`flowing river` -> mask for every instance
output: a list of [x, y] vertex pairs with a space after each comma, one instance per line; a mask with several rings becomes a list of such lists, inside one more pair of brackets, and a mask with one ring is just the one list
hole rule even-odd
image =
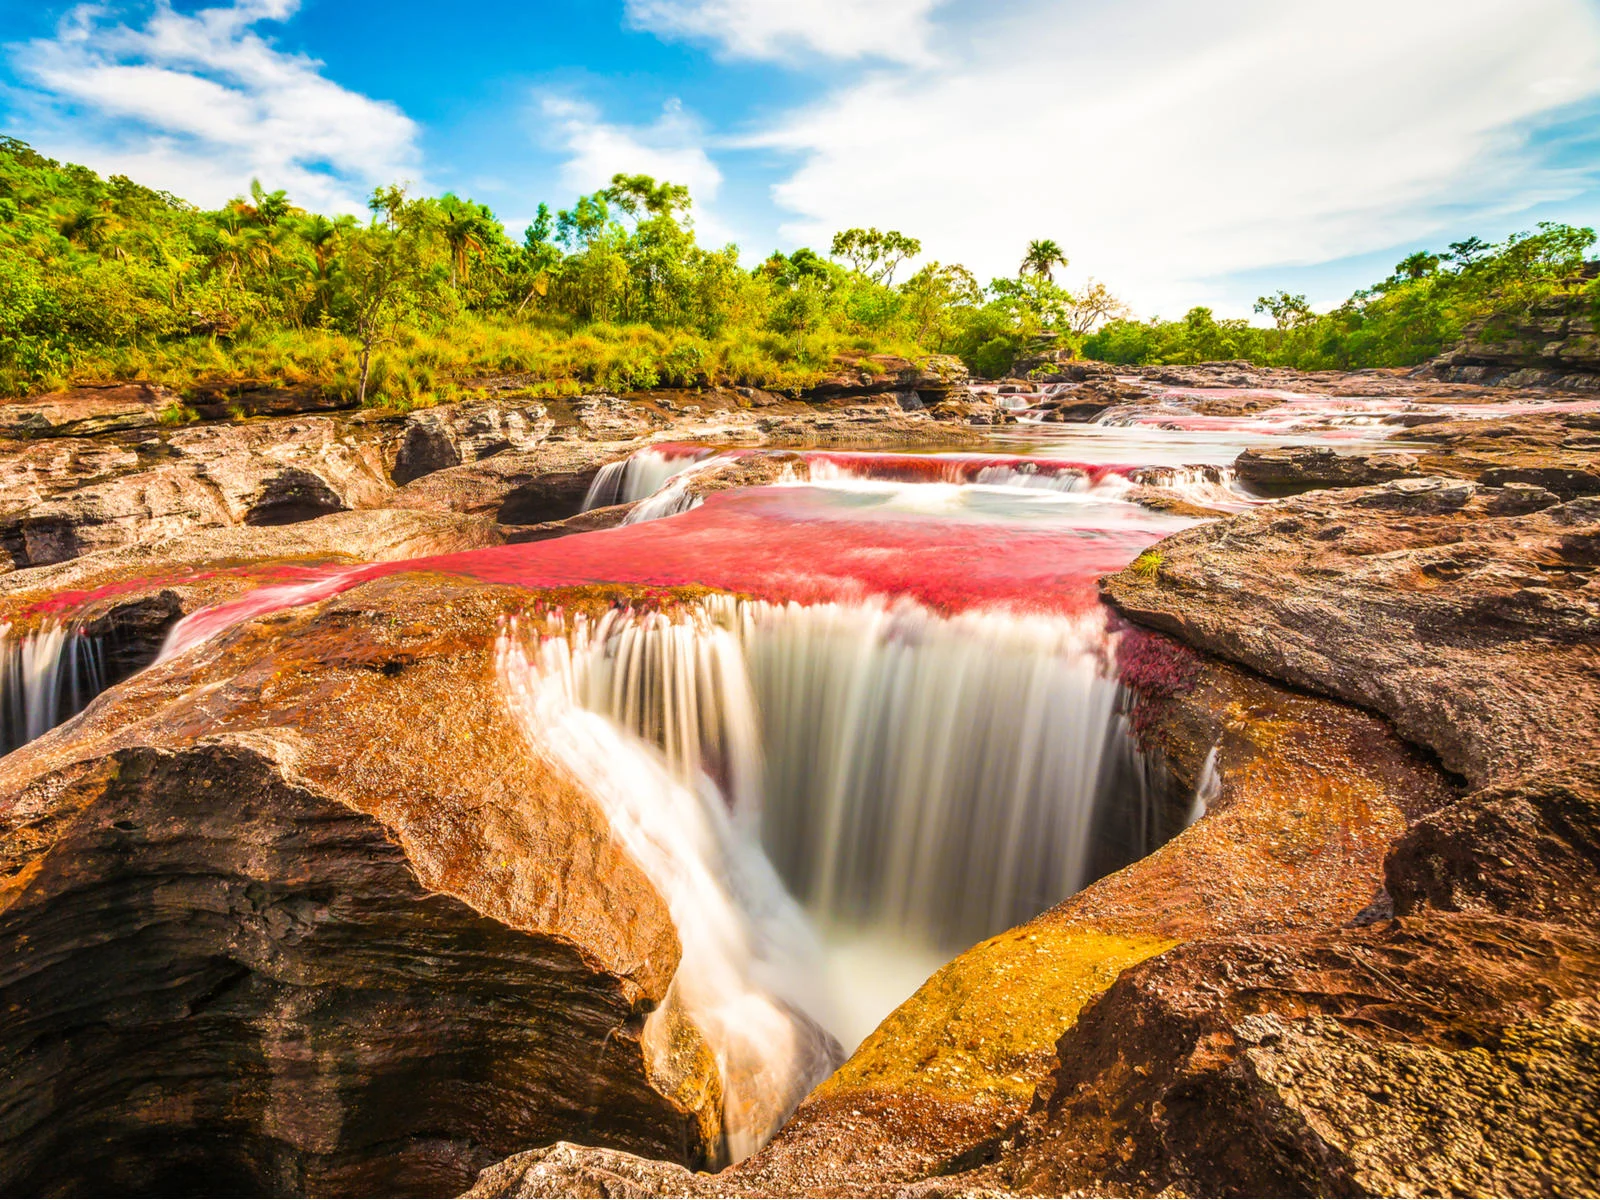
[[[1500, 406], [1412, 408], [1402, 400], [1263, 393], [1264, 412], [1209, 417], [1200, 402], [1239, 394], [1177, 388], [1158, 404], [1110, 411], [1092, 426], [1042, 423], [1035, 394], [1003, 397], [1024, 419], [997, 429], [984, 452], [755, 451], [706, 445], [655, 445], [602, 470], [585, 506], [636, 505], [617, 528], [424, 560], [316, 570], [187, 617], [172, 631], [163, 657], [180, 655], [241, 619], [334, 595], [365, 580], [418, 566], [532, 588], [632, 583], [663, 599], [595, 614], [544, 607], [507, 621], [498, 645], [499, 682], [533, 749], [581, 780], [669, 904], [684, 947], [672, 995], [646, 1028], [665, 1054], [668, 1017], [682, 1011], [698, 1024], [722, 1065], [731, 1156], [753, 1152], [808, 1090], [941, 964], [975, 942], [1023, 921], [1173, 836], [1204, 807], [1173, 789], [1133, 741], [1117, 669], [1119, 626], [1098, 600], [1097, 578], [1126, 566], [1166, 534], [1265, 502], [1237, 483], [1230, 465], [1243, 448], [1322, 441], [1347, 449], [1394, 446], [1412, 419], [1499, 415]], [[98, 686], [97, 648], [59, 624], [19, 640], [0, 630], [7, 749], [79, 710]], [[699, 485], [739, 458], [764, 455], [780, 462], [768, 485], [709, 491]]]

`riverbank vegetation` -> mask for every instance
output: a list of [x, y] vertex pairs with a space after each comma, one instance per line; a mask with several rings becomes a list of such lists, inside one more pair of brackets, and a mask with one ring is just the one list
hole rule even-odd
[[182, 389], [209, 380], [266, 379], [320, 386], [362, 402], [403, 408], [450, 398], [475, 376], [516, 375], [536, 393], [721, 384], [797, 390], [821, 378], [842, 356], [956, 354], [978, 374], [991, 377], [1074, 352], [1123, 363], [1180, 363], [1231, 357], [1299, 367], [1408, 365], [1448, 346], [1468, 323], [1571, 287], [1593, 232], [1549, 224], [1494, 246], [1471, 239], [1442, 255], [1414, 254], [1389, 278], [1328, 314], [1312, 314], [1302, 298], [1282, 293], [1261, 301], [1271, 329], [1193, 309], [1180, 321], [1136, 321], [1100, 282], [1069, 291], [1054, 280], [1067, 257], [1054, 240], [1028, 242], [1016, 275], [982, 284], [961, 265], [925, 260], [916, 237], [874, 229], [841, 230], [824, 253], [804, 248], [743, 266], [737, 247], [707, 248], [697, 242], [687, 189], [642, 175], [617, 175], [610, 186], [557, 211], [543, 205], [519, 242], [484, 205], [452, 195], [418, 198], [395, 186], [374, 192], [367, 217], [318, 215], [260, 184], [213, 212], [126, 179], [55, 162], [18, 141], [0, 138], [0, 394], [19, 395], [97, 379], [149, 379]]
[[0, 141], [0, 392], [15, 395], [101, 379], [145, 378], [182, 388], [207, 379], [264, 378], [324, 386], [359, 400], [403, 407], [449, 398], [471, 376], [520, 374], [536, 392], [722, 384], [799, 389], [824, 375], [842, 355], [958, 353], [992, 371], [1003, 371], [1017, 352], [1081, 317], [1076, 300], [1040, 270], [984, 288], [963, 268], [933, 263], [897, 280], [921, 244], [897, 231], [841, 231], [825, 255], [805, 248], [744, 268], [736, 247], [705, 248], [696, 241], [687, 189], [643, 176], [617, 176], [609, 187], [556, 212], [542, 204], [521, 242], [513, 239], [487, 207], [455, 196], [413, 197], [397, 186], [374, 192], [368, 218], [311, 214], [259, 183], [217, 211], [206, 211], [132, 181], [54, 162], [18, 141]]
[[1474, 237], [1451, 245], [1443, 253], [1417, 252], [1399, 263], [1389, 277], [1360, 292], [1329, 312], [1314, 313], [1303, 296], [1280, 292], [1259, 298], [1254, 309], [1272, 321], [1270, 329], [1242, 320], [1217, 319], [1209, 308], [1193, 308], [1179, 321], [1112, 319], [1083, 341], [1082, 352], [1089, 357], [1124, 364], [1177, 364], [1236, 359], [1306, 370], [1412, 366], [1449, 349], [1471, 325], [1484, 327], [1491, 338], [1499, 324], [1506, 333], [1541, 304], [1557, 297], [1572, 305], [1600, 308], [1600, 286], [1585, 259], [1596, 240], [1595, 230], [1542, 221], [1535, 231], [1514, 234], [1495, 245]]

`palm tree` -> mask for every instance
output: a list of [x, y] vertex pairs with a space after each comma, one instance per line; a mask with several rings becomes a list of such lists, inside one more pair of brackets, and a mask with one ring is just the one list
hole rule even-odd
[[441, 228], [450, 251], [450, 286], [457, 287], [458, 277], [464, 281], [468, 272], [470, 252], [481, 254], [486, 251], [489, 226], [492, 217], [487, 207], [469, 200], [463, 201], [452, 193], [446, 193], [438, 202], [441, 215]]
[[58, 218], [57, 225], [58, 232], [69, 241], [91, 250], [100, 248], [114, 224], [113, 216], [108, 206], [85, 203], [74, 207]]
[[1050, 239], [1030, 240], [1019, 270], [1019, 274], [1032, 274], [1043, 279], [1047, 282], [1053, 282], [1053, 268], [1058, 265], [1064, 269], [1068, 266], [1068, 261], [1058, 243]]

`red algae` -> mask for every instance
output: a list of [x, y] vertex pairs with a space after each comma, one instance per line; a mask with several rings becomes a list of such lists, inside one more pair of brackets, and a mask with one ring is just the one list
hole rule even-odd
[[54, 592], [42, 599], [18, 610], [18, 619], [60, 617], [78, 614], [100, 601], [135, 592], [146, 592], [153, 588], [194, 584], [217, 579], [237, 578], [256, 580], [262, 586], [301, 583], [322, 578], [339, 567], [326, 562], [289, 564], [283, 563], [250, 564], [234, 567], [181, 571], [145, 576], [137, 576], [89, 589], [71, 589]]
[[1102, 529], [1042, 522], [1006, 524], [938, 519], [913, 514], [861, 515], [832, 506], [809, 488], [758, 488], [711, 494], [700, 507], [668, 519], [548, 540], [403, 561], [340, 567], [305, 573], [185, 618], [171, 644], [175, 653], [242, 619], [325, 599], [366, 581], [406, 571], [443, 572], [491, 583], [541, 589], [619, 583], [661, 588], [701, 586], [775, 602], [815, 603], [906, 596], [946, 615], [981, 606], [1066, 614], [1098, 607], [1097, 579], [1122, 567], [1173, 526], [1153, 513]]

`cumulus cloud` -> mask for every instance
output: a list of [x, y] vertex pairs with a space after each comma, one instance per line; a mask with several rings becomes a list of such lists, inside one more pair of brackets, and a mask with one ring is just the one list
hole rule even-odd
[[1600, 15], [1584, 0], [1456, 0], [1444, 18], [1435, 0], [1345, 0], [1295, 4], [1258, 0], [1199, 6], [1184, 0], [1128, 0], [1094, 8], [1037, 3], [995, 18], [938, 68], [883, 68], [851, 83], [753, 141], [799, 155], [800, 164], [773, 192], [792, 218], [785, 235], [815, 244], [845, 225], [873, 224], [914, 233], [942, 259], [961, 258], [983, 273], [1013, 272], [1028, 238], [1053, 237], [1070, 250], [1074, 268], [1109, 280], [1142, 310], [1172, 312], [1217, 291], [1206, 279], [1253, 268], [1327, 261], [1427, 236], [1445, 222], [1492, 217], [1574, 193], [1593, 180], [1543, 164], [1526, 134], [1531, 122], [1600, 92]]
[[723, 173], [707, 152], [707, 134], [701, 122], [685, 111], [678, 101], [667, 102], [657, 120], [645, 125], [625, 125], [606, 121], [596, 107], [584, 101], [557, 94], [543, 94], [537, 102], [544, 141], [565, 156], [559, 172], [560, 183], [574, 193], [587, 193], [606, 187], [616, 173], [640, 173], [687, 186], [693, 200], [695, 221], [700, 242], [713, 245], [737, 239], [710, 206], [723, 186]]
[[929, 62], [929, 15], [943, 0], [677, 0], [627, 0], [626, 11], [632, 25], [667, 36], [714, 42], [729, 57], [769, 60], [793, 60], [809, 54], [839, 59], [879, 58], [904, 62]]
[[54, 36], [9, 47], [18, 75], [30, 86], [33, 120], [50, 134], [50, 151], [107, 171], [122, 172], [204, 204], [217, 204], [242, 190], [252, 176], [272, 187], [285, 187], [298, 202], [314, 208], [360, 210], [362, 194], [374, 185], [417, 176], [417, 127], [397, 106], [353, 92], [324, 77], [319, 61], [280, 50], [256, 27], [292, 18], [300, 0], [242, 0], [184, 15], [160, 0], [141, 24], [113, 20], [102, 5], [80, 5], [63, 18]]

